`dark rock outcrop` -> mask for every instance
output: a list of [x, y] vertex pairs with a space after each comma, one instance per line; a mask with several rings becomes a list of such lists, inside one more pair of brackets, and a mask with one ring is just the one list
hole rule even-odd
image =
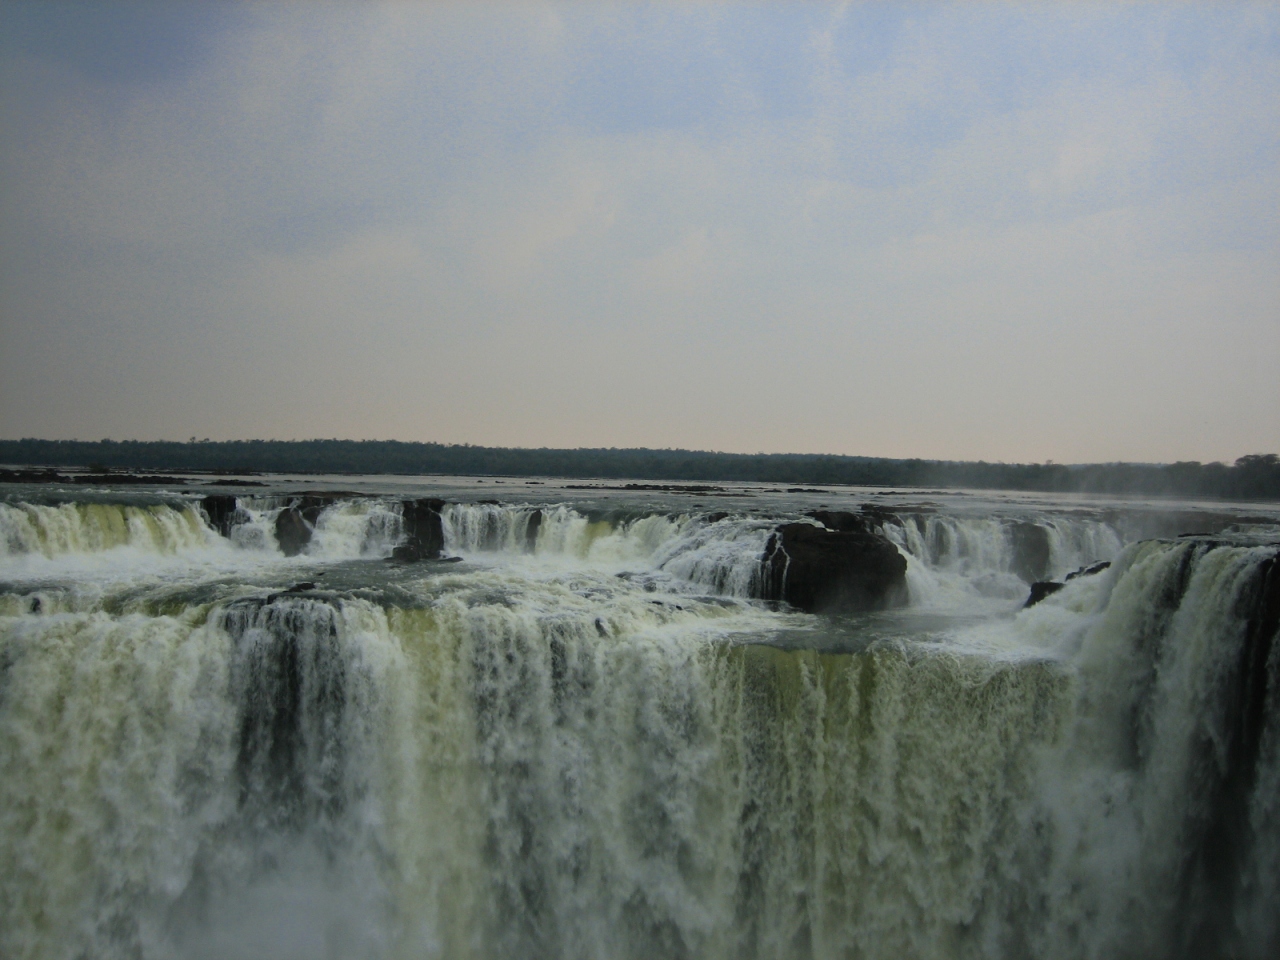
[[1063, 589], [1065, 583], [1054, 581], [1038, 581], [1031, 584], [1030, 592], [1028, 598], [1024, 604], [1024, 609], [1032, 606], [1049, 596]]
[[1078, 577], [1094, 575], [1107, 569], [1111, 566], [1111, 561], [1103, 561], [1078, 569], [1066, 575], [1063, 581], [1070, 581]]
[[301, 553], [311, 540], [315, 525], [322, 511], [338, 500], [348, 499], [354, 495], [346, 493], [333, 493], [302, 496], [278, 514], [275, 523], [275, 533], [278, 546], [285, 556], [295, 556]]
[[537, 509], [531, 514], [529, 518], [525, 536], [526, 544], [526, 551], [530, 553], [535, 552], [538, 535], [543, 519], [543, 510]]
[[300, 595], [316, 589], [318, 585], [316, 581], [305, 581], [294, 584], [283, 590], [272, 593], [267, 596], [264, 602], [267, 604], [272, 604], [282, 597]]
[[213, 528], [223, 537], [229, 537], [232, 527], [243, 519], [243, 515], [239, 514], [238, 499], [233, 495], [209, 495], [202, 498], [200, 505]]
[[1080, 568], [1066, 575], [1063, 581], [1040, 580], [1032, 583], [1028, 598], [1024, 605], [1024, 609], [1034, 605], [1047, 597], [1061, 590], [1067, 582], [1082, 576], [1091, 576], [1108, 569], [1111, 565], [1111, 561], [1103, 561]]
[[1035, 523], [1020, 521], [1012, 524], [1009, 530], [1013, 551], [1012, 572], [1029, 583], [1033, 583], [1045, 580], [1050, 568], [1050, 543], [1047, 529]]
[[149, 475], [118, 473], [95, 473], [75, 476], [71, 478], [74, 483], [96, 485], [160, 485], [165, 486], [186, 485], [189, 481], [184, 478], [167, 475]]
[[831, 530], [805, 523], [790, 523], [778, 527], [767, 543], [762, 560], [764, 565], [764, 599], [785, 602], [796, 608], [810, 612], [861, 612], [903, 605], [907, 598], [905, 576], [908, 563], [892, 543], [880, 535], [859, 530]]
[[52, 468], [36, 469], [0, 470], [0, 483], [69, 483], [73, 482], [70, 478], [59, 473]]
[[845, 533], [874, 533], [874, 523], [866, 516], [846, 511], [817, 510], [810, 512], [806, 515], [816, 520], [829, 530]]
[[144, 475], [128, 473], [101, 473], [64, 475], [51, 468], [38, 469], [0, 470], [0, 483], [40, 483], [110, 485], [152, 485], [175, 486], [188, 484], [188, 479], [166, 475]]
[[392, 559], [403, 562], [413, 562], [440, 559], [444, 546], [444, 539], [441, 512], [444, 506], [444, 501], [437, 499], [404, 500], [402, 507], [404, 539], [393, 551]]
[[[441, 512], [445, 502], [435, 499], [405, 500], [402, 505], [403, 541], [393, 551], [394, 559], [409, 562], [428, 559], [439, 559], [444, 546]], [[359, 494], [337, 492], [298, 496], [276, 515], [274, 533], [278, 547], [285, 556], [296, 556], [302, 553], [310, 542], [321, 513], [335, 502], [355, 498]], [[228, 536], [232, 528], [245, 518], [233, 495], [211, 495], [202, 499], [201, 506], [213, 526], [222, 536]]]
[[859, 532], [871, 534], [878, 534], [886, 523], [902, 524], [905, 520], [910, 520], [913, 514], [935, 512], [929, 507], [908, 507], [908, 513], [871, 503], [865, 503], [860, 506], [859, 512], [841, 511], [821, 509], [810, 512], [806, 515], [816, 520], [828, 529], [841, 532]]
[[275, 523], [275, 535], [279, 549], [286, 556], [295, 556], [301, 553], [311, 539], [313, 531], [313, 523], [307, 522], [301, 509], [297, 507], [289, 507], [282, 510], [277, 516]]

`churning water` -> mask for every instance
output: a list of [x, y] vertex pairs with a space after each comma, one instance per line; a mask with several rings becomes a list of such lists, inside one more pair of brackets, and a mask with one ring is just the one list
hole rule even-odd
[[[228, 537], [183, 496], [16, 490], [0, 506], [0, 955], [9, 958], [980, 958], [1273, 957], [1280, 953], [1280, 571], [1276, 509], [1200, 509], [987, 497], [878, 497], [880, 530], [907, 558], [910, 605], [895, 613], [817, 617], [759, 602], [762, 552], [773, 527], [819, 505], [855, 508], [867, 491], [812, 495], [733, 487], [738, 497], [578, 491], [511, 483], [493, 503], [494, 484], [394, 490], [370, 480], [320, 511], [303, 552], [284, 558], [273, 531], [289, 496], [243, 497]], [[405, 534], [399, 496], [443, 496], [444, 551], [462, 562], [397, 564], [386, 560]], [[1029, 579], [1057, 577], [1104, 559], [1112, 565], [1023, 610]], [[1180, 526], [1223, 528], [1251, 513], [1253, 526], [1213, 537], [1176, 537]], [[1032, 556], [1019, 543], [1029, 525], [1041, 529]]]

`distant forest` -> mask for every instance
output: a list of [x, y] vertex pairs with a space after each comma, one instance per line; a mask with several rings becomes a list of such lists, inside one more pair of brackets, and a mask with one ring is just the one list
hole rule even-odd
[[1184, 462], [1165, 465], [1117, 463], [1081, 465], [988, 463], [802, 454], [737, 454], [666, 449], [528, 449], [391, 441], [318, 440], [298, 441], [57, 441], [26, 439], [0, 442], [0, 463], [14, 465], [227, 473], [279, 473], [422, 474], [699, 481], [753, 481], [782, 484], [968, 488], [1038, 491], [1190, 496], [1238, 499], [1280, 499], [1280, 460], [1275, 453], [1243, 456], [1233, 464]]

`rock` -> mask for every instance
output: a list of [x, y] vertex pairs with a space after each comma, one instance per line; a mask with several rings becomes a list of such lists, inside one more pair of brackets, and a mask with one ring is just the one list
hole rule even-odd
[[891, 522], [901, 522], [899, 512], [874, 504], [866, 503], [861, 505], [859, 513], [821, 509], [810, 512], [806, 515], [816, 520], [828, 529], [840, 532], [859, 532], [877, 535], [884, 524]]
[[543, 513], [541, 509], [537, 509], [531, 514], [529, 518], [525, 536], [525, 541], [526, 551], [530, 553], [535, 553], [538, 535], [543, 519]]
[[437, 499], [404, 500], [402, 504], [403, 541], [393, 549], [392, 559], [403, 562], [412, 562], [440, 559], [444, 545], [444, 539], [441, 512], [444, 506], [444, 501]]
[[762, 559], [765, 569], [762, 599], [785, 602], [796, 608], [810, 612], [858, 612], [904, 605], [907, 598], [905, 576], [908, 563], [892, 543], [880, 535], [859, 530], [831, 530], [805, 523], [792, 523], [779, 526], [767, 543]]
[[0, 470], [0, 483], [69, 483], [73, 482], [71, 478], [60, 474], [52, 468], [36, 469]]
[[300, 554], [310, 541], [313, 533], [313, 526], [304, 519], [303, 511], [295, 506], [282, 509], [275, 520], [275, 535], [278, 547], [283, 554], [290, 557]]
[[1094, 575], [1107, 569], [1111, 566], [1111, 561], [1103, 561], [1087, 566], [1067, 574], [1063, 581], [1070, 581], [1078, 577]]
[[117, 473], [95, 473], [73, 476], [70, 481], [78, 484], [99, 485], [161, 485], [166, 486], [185, 485], [189, 482], [187, 479], [165, 475], [148, 475]]
[[1065, 583], [1054, 581], [1038, 581], [1031, 584], [1030, 593], [1027, 600], [1024, 604], [1023, 608], [1031, 607], [1047, 597], [1063, 589]]
[[1066, 582], [1084, 576], [1091, 576], [1108, 569], [1111, 565], [1111, 561], [1103, 561], [1078, 569], [1066, 575], [1063, 582], [1047, 580], [1041, 580], [1032, 583], [1030, 593], [1027, 600], [1023, 605], [1024, 609], [1033, 605], [1064, 588]]
[[874, 533], [874, 527], [867, 517], [847, 511], [815, 510], [810, 512], [806, 515], [816, 520], [829, 530], [848, 533]]
[[229, 537], [233, 526], [244, 519], [244, 515], [239, 513], [238, 499], [233, 495], [207, 495], [200, 501], [200, 505], [211, 525], [222, 537]]
[[277, 516], [275, 524], [275, 533], [278, 546], [285, 556], [295, 556], [301, 553], [311, 540], [315, 525], [322, 511], [335, 502], [355, 496], [347, 493], [326, 493], [297, 497], [290, 506], [282, 510]]
[[845, 511], [816, 510], [808, 512], [806, 516], [813, 518], [829, 530], [841, 532], [866, 532], [866, 526], [859, 515]]
[[305, 581], [293, 585], [283, 590], [272, 593], [266, 597], [264, 602], [269, 605], [275, 603], [282, 597], [301, 594], [316, 588], [318, 584], [314, 581]]
[[1020, 521], [1012, 524], [1009, 529], [1013, 550], [1012, 572], [1028, 583], [1033, 583], [1044, 580], [1049, 572], [1050, 562], [1050, 543], [1047, 529], [1035, 523]]

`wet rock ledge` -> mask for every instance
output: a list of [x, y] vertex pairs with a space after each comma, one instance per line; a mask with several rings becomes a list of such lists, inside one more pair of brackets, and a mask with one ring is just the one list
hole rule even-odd
[[861, 516], [838, 512], [826, 512], [816, 517], [824, 526], [798, 522], [780, 525], [768, 540], [764, 554], [763, 600], [781, 601], [806, 612], [847, 613], [873, 611], [906, 605], [908, 597], [905, 576], [908, 564], [896, 547]]

